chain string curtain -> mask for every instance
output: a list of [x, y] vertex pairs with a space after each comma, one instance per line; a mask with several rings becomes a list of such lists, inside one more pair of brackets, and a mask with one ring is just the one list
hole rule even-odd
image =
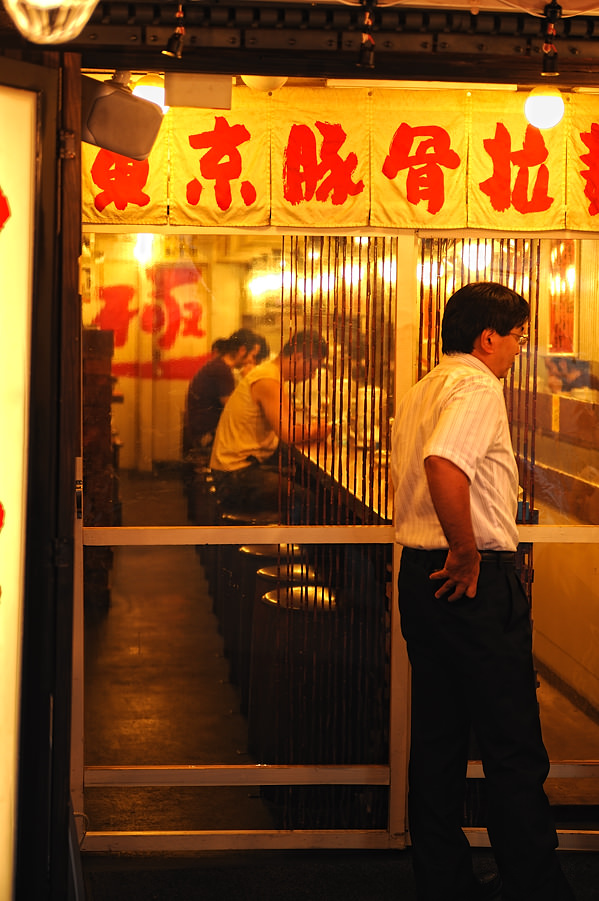
[[[328, 359], [311, 380], [289, 378], [289, 425], [297, 429], [317, 419], [332, 430], [329, 439], [318, 438], [301, 447], [285, 446], [280, 456], [280, 521], [337, 525], [372, 525], [391, 519], [391, 492], [387, 477], [389, 446], [388, 421], [392, 408], [395, 290], [397, 249], [395, 240], [305, 236], [283, 238], [281, 250], [281, 294], [280, 347], [301, 331], [316, 331], [328, 342]], [[292, 546], [280, 558], [281, 581], [288, 583], [275, 604], [266, 597], [255, 598], [253, 635], [261, 634], [267, 655], [269, 705], [268, 743], [251, 743], [259, 763], [380, 764], [388, 763], [391, 546], [369, 544], [347, 545], [331, 544]], [[283, 828], [386, 828], [388, 812], [388, 789], [375, 786], [289, 786], [262, 790], [279, 814]]]
[[294, 237], [284, 239], [282, 250], [282, 294], [281, 345], [300, 330], [316, 331], [326, 339], [329, 350], [327, 362], [312, 380], [288, 385], [292, 401], [289, 414], [296, 425], [317, 419], [331, 431], [329, 440], [315, 439], [303, 448], [303, 454], [287, 447], [285, 465], [296, 474], [289, 487], [302, 510], [301, 521], [332, 524], [374, 524], [390, 520], [392, 499], [387, 474], [390, 434], [389, 419], [392, 414], [394, 371], [394, 321], [397, 257], [396, 240], [335, 237]]
[[[514, 367], [505, 381], [505, 394], [514, 450], [520, 474], [521, 500], [518, 510], [518, 523], [533, 523], [536, 515], [534, 507], [535, 413], [537, 394], [537, 376], [540, 266], [541, 244], [539, 239], [526, 238], [476, 239], [426, 238], [419, 241], [419, 290], [420, 294], [418, 379], [427, 373], [439, 360], [441, 353], [441, 321], [446, 301], [459, 288], [474, 281], [497, 281], [520, 293], [530, 304], [529, 342], [516, 359]], [[532, 546], [520, 545], [521, 575], [530, 595], [532, 576]]]

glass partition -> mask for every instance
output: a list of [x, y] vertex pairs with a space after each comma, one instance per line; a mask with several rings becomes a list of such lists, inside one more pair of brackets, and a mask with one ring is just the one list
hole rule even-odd
[[[287, 425], [301, 431], [317, 421], [323, 426], [322, 438], [302, 442], [299, 453], [292, 441], [280, 445], [280, 498], [291, 492], [297, 522], [375, 522], [390, 519], [390, 499], [386, 481], [390, 418], [393, 403], [395, 290], [397, 277], [396, 244], [393, 239], [315, 238], [90, 233], [85, 236], [82, 261], [85, 481], [84, 525], [139, 524], [139, 511], [143, 508], [147, 526], [171, 524], [151, 484], [157, 475], [178, 474], [189, 499], [188, 514], [179, 524], [198, 521], [199, 470], [209, 467], [211, 455], [189, 438], [189, 384], [199, 370], [219, 353], [218, 346], [240, 328], [253, 330], [266, 359], [275, 359], [300, 330], [319, 333], [328, 346], [328, 357], [306, 378], [292, 370], [282, 385], [290, 399]], [[231, 367], [237, 384], [247, 368], [242, 362]], [[342, 513], [331, 481], [346, 494]], [[180, 486], [163, 478], [162, 491], [177, 491]], [[289, 521], [280, 503], [274, 519]], [[129, 479], [126, 501], [121, 490], [121, 479]], [[154, 496], [155, 504], [143, 503], [148, 492]]]
[[[312, 237], [86, 234], [82, 260], [83, 352], [84, 528], [145, 528], [144, 546], [85, 546], [85, 765], [87, 769], [210, 766], [389, 767], [390, 626], [392, 587], [392, 547], [379, 544], [267, 544], [215, 543], [214, 530], [205, 545], [162, 546], [158, 535], [178, 526], [305, 525], [371, 525], [391, 520], [387, 467], [393, 397], [397, 256], [395, 240]], [[298, 332], [317, 332], [329, 350], [322, 362], [308, 351], [306, 371], [296, 359], [281, 378], [279, 431], [302, 435], [316, 422], [323, 432], [299, 443], [281, 440], [274, 468], [279, 492], [274, 509], [250, 511], [221, 502], [207, 448], [190, 440], [190, 384], [200, 369], [228, 353], [221, 344], [239, 329], [252, 330], [266, 360], [276, 360]], [[390, 793], [386, 784], [361, 784], [354, 774], [349, 784], [257, 784], [259, 773], [247, 775], [249, 786], [159, 788], [142, 785], [86, 785], [85, 804], [90, 830], [163, 829], [387, 829]], [[234, 393], [221, 404], [225, 410], [243, 386], [250, 368], [243, 359], [230, 364]]]
[[[440, 357], [440, 320], [447, 298], [465, 282], [489, 279], [502, 282], [524, 295], [531, 305], [530, 338], [504, 385], [515, 453], [520, 471], [521, 497], [518, 520], [522, 524], [557, 525], [595, 525], [599, 523], [599, 342], [597, 330], [597, 267], [598, 241], [524, 238], [511, 239], [423, 239], [420, 243], [420, 336], [419, 376], [425, 373]], [[594, 584], [599, 564], [596, 545], [539, 543], [519, 545], [520, 571], [531, 602], [535, 656], [539, 685], [538, 695], [545, 739], [552, 763], [599, 760], [599, 653], [595, 639], [598, 627], [599, 603]], [[561, 828], [598, 828], [599, 781], [580, 773], [550, 778], [547, 788]], [[484, 826], [484, 785], [479, 779], [471, 779], [465, 817], [468, 825]]]

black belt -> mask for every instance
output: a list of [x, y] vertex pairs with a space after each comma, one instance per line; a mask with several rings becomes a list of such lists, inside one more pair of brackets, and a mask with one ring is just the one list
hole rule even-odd
[[505, 551], [481, 550], [480, 552], [481, 562], [493, 562], [497, 564], [508, 565], [515, 565], [516, 559], [516, 552], [510, 551]]
[[[490, 550], [479, 550], [481, 562], [491, 562], [497, 565], [515, 565], [516, 561], [516, 552], [512, 551]], [[448, 553], [447, 549], [416, 549], [407, 547], [403, 550], [412, 556], [438, 560], [442, 566]]]

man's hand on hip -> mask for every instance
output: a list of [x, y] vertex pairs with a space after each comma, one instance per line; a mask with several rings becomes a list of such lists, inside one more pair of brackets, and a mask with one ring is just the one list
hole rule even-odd
[[447, 595], [447, 601], [454, 601], [465, 595], [470, 598], [475, 597], [480, 567], [480, 555], [476, 550], [464, 552], [456, 551], [449, 549], [443, 569], [433, 572], [430, 577], [431, 580], [444, 580], [442, 585], [435, 593], [436, 599]]

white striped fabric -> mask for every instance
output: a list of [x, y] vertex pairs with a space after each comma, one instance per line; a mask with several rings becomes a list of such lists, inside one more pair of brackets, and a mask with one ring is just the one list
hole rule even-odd
[[515, 550], [519, 541], [515, 521], [517, 509], [518, 474], [511, 441], [501, 381], [481, 361], [469, 354], [451, 354], [443, 357], [439, 365], [415, 385], [401, 401], [395, 415], [392, 438], [391, 471], [395, 494], [394, 515], [396, 541], [404, 546], [429, 549], [448, 547], [431, 500], [424, 470], [424, 458], [434, 455], [448, 459], [466, 473], [470, 482], [471, 513], [478, 549]]

